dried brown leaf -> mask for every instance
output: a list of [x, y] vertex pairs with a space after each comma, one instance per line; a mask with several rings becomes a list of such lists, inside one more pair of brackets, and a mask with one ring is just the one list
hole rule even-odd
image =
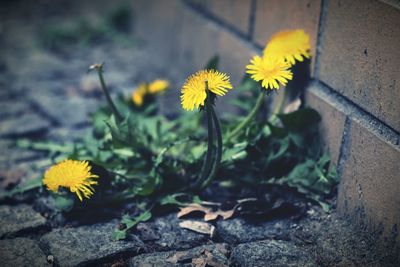
[[220, 216], [225, 220], [230, 218], [234, 215], [235, 211], [235, 209], [231, 209], [233, 210], [223, 211], [219, 210], [214, 212], [212, 211], [205, 214], [204, 219], [206, 221], [211, 221], [217, 219], [219, 215]]
[[188, 258], [188, 253], [185, 251], [179, 251], [175, 253], [171, 257], [167, 258], [166, 261], [173, 264], [177, 264], [177, 263], [182, 261], [183, 260], [187, 260]]
[[301, 105], [301, 101], [300, 98], [298, 98], [288, 104], [285, 108], [284, 111], [285, 114], [293, 112], [299, 109]]
[[179, 226], [182, 228], [188, 229], [194, 231], [198, 233], [207, 234], [211, 236], [213, 236], [215, 231], [215, 227], [212, 225], [208, 223], [190, 220], [186, 220], [181, 222], [180, 221]]
[[189, 215], [195, 212], [200, 212], [204, 213], [204, 220], [206, 221], [210, 221], [215, 220], [220, 216], [225, 220], [231, 218], [234, 214], [236, 210], [236, 207], [230, 210], [225, 211], [221, 210], [220, 209], [215, 211], [214, 212], [212, 208], [205, 207], [199, 204], [192, 204], [188, 206], [181, 208], [177, 215], [178, 218]]
[[192, 204], [186, 207], [180, 208], [180, 210], [177, 215], [178, 218], [180, 218], [184, 216], [186, 216], [192, 213], [200, 211], [206, 213], [210, 211], [212, 209], [205, 207], [204, 207], [198, 204]]
[[228, 266], [224, 264], [219, 262], [218, 260], [214, 259], [214, 256], [211, 251], [205, 250], [197, 257], [192, 259], [192, 264], [196, 267], [203, 267], [207, 266], [216, 267], [228, 267]]

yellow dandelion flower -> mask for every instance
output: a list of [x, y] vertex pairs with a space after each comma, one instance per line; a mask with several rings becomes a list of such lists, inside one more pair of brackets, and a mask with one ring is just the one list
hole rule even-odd
[[192, 110], [200, 106], [204, 106], [204, 103], [207, 95], [206, 90], [205, 82], [208, 81], [208, 89], [213, 93], [222, 97], [228, 90], [233, 88], [230, 82], [229, 78], [226, 74], [219, 72], [215, 70], [201, 70], [191, 75], [186, 81], [181, 90], [181, 101], [182, 107], [186, 110]]
[[284, 86], [285, 86], [287, 82], [293, 78], [293, 74], [289, 69], [290, 65], [286, 62], [277, 58], [270, 58], [264, 57], [254, 56], [249, 65], [246, 66], [247, 70], [246, 72], [251, 75], [252, 79], [258, 82], [261, 81], [261, 86], [267, 89], [279, 89], [279, 83]]
[[296, 60], [302, 62], [304, 58], [310, 58], [310, 36], [304, 32], [304, 30], [299, 29], [297, 30], [287, 30], [279, 32], [273, 35], [264, 50], [264, 55], [268, 57], [276, 57], [284, 59], [292, 65], [294, 65]]
[[96, 179], [100, 177], [91, 173], [91, 167], [87, 161], [68, 160], [64, 160], [48, 169], [45, 173], [43, 181], [43, 184], [46, 185], [47, 189], [54, 192], [58, 192], [59, 187], [63, 187], [68, 188], [71, 192], [76, 194], [81, 202], [83, 197], [90, 198], [94, 191], [93, 186], [99, 183], [93, 179]]
[[169, 88], [170, 83], [166, 80], [160, 79], [156, 79], [158, 80], [155, 80], [148, 85], [148, 91], [150, 94], [154, 94], [162, 92]]
[[146, 83], [141, 83], [132, 93], [132, 99], [133, 103], [137, 106], [142, 106], [144, 101], [144, 98], [147, 92], [147, 87]]
[[134, 104], [139, 107], [143, 105], [145, 96], [149, 94], [152, 95], [160, 93], [164, 91], [168, 88], [170, 84], [167, 80], [157, 79], [152, 82], [148, 84], [149, 83], [142, 83], [132, 92], [132, 96], [131, 97]]

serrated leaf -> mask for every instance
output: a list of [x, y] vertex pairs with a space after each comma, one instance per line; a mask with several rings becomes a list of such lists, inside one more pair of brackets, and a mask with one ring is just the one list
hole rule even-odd
[[321, 119], [321, 117], [317, 111], [311, 108], [305, 108], [286, 114], [277, 114], [278, 117], [281, 121], [285, 128], [289, 130], [289, 131], [300, 132], [298, 131], [302, 132], [312, 129], [310, 130], [315, 130], [315, 126]]

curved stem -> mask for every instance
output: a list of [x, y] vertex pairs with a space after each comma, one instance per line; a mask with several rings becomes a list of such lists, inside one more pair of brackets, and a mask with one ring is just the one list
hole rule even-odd
[[277, 114], [281, 113], [283, 108], [284, 104], [286, 101], [288, 94], [287, 95], [287, 90], [285, 90], [284, 89], [283, 94], [280, 98], [279, 101], [275, 107], [273, 111], [269, 120], [271, 123], [275, 123], [278, 117], [277, 118]]
[[99, 76], [99, 78], [104, 95], [105, 94], [107, 101], [115, 116], [118, 121], [122, 121], [122, 117], [118, 110], [117, 109], [110, 95], [107, 87], [104, 80], [103, 73], [102, 65], [100, 65], [100, 66], [96, 68]]
[[208, 145], [205, 159], [202, 166], [200, 174], [200, 178], [198, 179], [196, 183], [196, 187], [198, 187], [207, 177], [211, 167], [213, 151], [213, 145], [214, 141], [213, 139], [214, 135], [213, 130], [212, 109], [212, 105], [210, 99], [208, 91], [208, 82], [206, 81], [205, 83], [207, 96], [205, 102], [205, 106], [207, 118], [208, 130]]
[[209, 175], [208, 176], [206, 180], [202, 183], [201, 188], [204, 188], [208, 186], [212, 181], [219, 167], [222, 157], [223, 146], [222, 133], [221, 129], [220, 122], [212, 106], [211, 105], [211, 110], [217, 137], [217, 150], [215, 160]]
[[247, 116], [241, 123], [237, 125], [235, 129], [229, 133], [226, 139], [227, 143], [228, 142], [234, 137], [238, 135], [245, 127], [249, 125], [261, 107], [264, 101], [265, 92], [262, 88], [258, 97], [256, 104]]

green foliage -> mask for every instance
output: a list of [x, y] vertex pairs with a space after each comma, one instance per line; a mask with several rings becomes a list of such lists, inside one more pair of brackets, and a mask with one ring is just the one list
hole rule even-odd
[[[122, 121], [117, 121], [108, 108], [101, 108], [92, 115], [92, 134], [86, 137], [80, 143], [62, 145], [49, 142], [34, 143], [24, 140], [17, 143], [22, 147], [47, 151], [53, 159], [66, 158], [82, 160], [88, 160], [101, 171], [97, 170], [100, 177], [99, 184], [91, 201], [102, 203], [134, 201], [142, 206], [167, 205], [181, 206], [201, 201], [193, 187], [194, 179], [198, 177], [206, 149], [205, 131], [201, 125], [201, 113], [189, 112], [176, 114], [173, 119], [169, 118], [158, 112], [156, 103], [152, 103], [139, 110], [121, 96], [116, 103], [116, 107], [124, 117]], [[326, 199], [330, 196], [337, 181], [334, 167], [330, 163], [330, 158], [322, 153], [318, 129], [321, 118], [317, 111], [310, 108], [303, 108], [287, 114], [277, 114], [276, 121], [272, 122], [260, 117], [255, 120], [233, 140], [224, 144], [221, 166], [217, 175], [217, 182], [239, 188], [249, 185], [273, 184], [290, 186], [310, 199], [319, 203], [326, 210], [330, 209]], [[253, 107], [257, 97], [258, 85], [246, 75], [238, 89], [240, 95], [233, 102], [246, 115]], [[122, 222], [125, 227], [116, 231], [112, 237], [116, 240], [125, 238], [128, 231], [138, 223], [151, 218], [150, 210], [143, 208], [144, 212], [135, 217], [123, 216]], [[227, 133], [244, 118], [237, 116], [223, 122], [223, 136]], [[72, 209], [74, 202], [62, 197], [55, 200], [60, 210]], [[217, 68], [218, 58], [214, 57], [207, 66], [211, 68]]]
[[55, 207], [60, 211], [64, 212], [65, 211], [70, 211], [73, 207], [75, 202], [73, 196], [69, 195], [56, 195], [52, 198], [54, 198]]
[[97, 20], [90, 20], [84, 17], [79, 17], [70, 22], [66, 22], [61, 24], [51, 24], [44, 26], [40, 34], [41, 44], [48, 48], [58, 50], [70, 45], [90, 45], [95, 42], [113, 40], [123, 44], [129, 44], [133, 42], [127, 35], [128, 32], [132, 23], [132, 12], [128, 4], [117, 7], [111, 10], [103, 17]]
[[13, 189], [9, 191], [5, 191], [0, 193], [0, 201], [3, 201], [4, 199], [11, 198], [15, 196], [20, 195], [33, 190], [37, 190], [41, 188], [42, 186], [42, 177], [40, 176], [33, 179], [29, 180]]
[[115, 231], [112, 236], [113, 240], [121, 240], [126, 238], [127, 232], [139, 223], [142, 222], [148, 221], [152, 216], [151, 212], [148, 209], [137, 216], [133, 217], [131, 217], [127, 214], [122, 217], [121, 223], [124, 224], [124, 228]]

